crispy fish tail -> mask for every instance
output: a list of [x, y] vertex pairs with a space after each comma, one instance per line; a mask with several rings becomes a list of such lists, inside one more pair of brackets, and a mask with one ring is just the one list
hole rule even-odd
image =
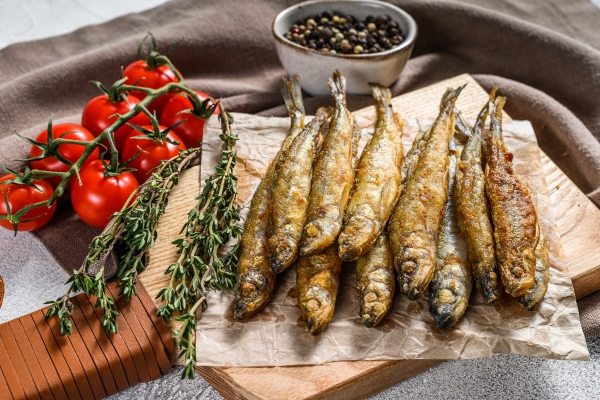
[[332, 245], [322, 253], [307, 257], [300, 257], [296, 263], [297, 273], [298, 300], [306, 328], [313, 336], [320, 334], [331, 322], [334, 312], [339, 285], [339, 276], [342, 262], [337, 253], [337, 245]]
[[413, 300], [420, 298], [425, 292], [430, 282], [435, 267], [436, 249], [436, 240], [447, 195], [448, 166], [449, 144], [454, 135], [455, 118], [454, 113], [454, 106], [457, 98], [464, 86], [445, 95], [445, 101], [437, 118], [432, 127], [413, 173], [408, 179], [404, 191], [393, 212], [389, 227], [390, 239], [401, 292]]
[[234, 288], [234, 318], [239, 319], [245, 319], [252, 316], [268, 303], [272, 296], [275, 286], [276, 279], [271, 267], [271, 253], [268, 240], [269, 232], [270, 199], [275, 169], [281, 155], [289, 146], [291, 142], [304, 127], [304, 108], [299, 83], [299, 78], [296, 74], [289, 80], [282, 78], [280, 88], [290, 115], [291, 123], [290, 131], [280, 150], [269, 166], [253, 197], [249, 213], [245, 223], [245, 228], [241, 240], [241, 250], [238, 262], [236, 284]]
[[448, 197], [444, 209], [444, 213], [437, 239], [436, 260], [435, 270], [429, 288], [429, 308], [437, 327], [441, 329], [446, 329], [456, 324], [463, 316], [467, 308], [473, 284], [470, 265], [467, 259], [467, 251], [465, 243], [460, 236], [455, 210], [455, 197], [454, 186], [457, 164], [454, 152], [450, 156], [448, 186]]
[[495, 237], [497, 259], [503, 284], [507, 293], [515, 297], [521, 296], [534, 284], [536, 264], [535, 247], [537, 243], [537, 218], [535, 209], [528, 189], [519, 178], [512, 164], [512, 154], [507, 151], [502, 134], [502, 108], [506, 98], [499, 97], [494, 101], [489, 101], [489, 110], [491, 117], [486, 170], [486, 188], [490, 204]]
[[299, 76], [295, 74], [289, 80], [283, 77], [280, 81], [280, 89], [291, 119], [291, 131], [298, 131], [304, 128], [304, 121], [305, 113], [300, 84]]
[[289, 267], [296, 259], [299, 253], [299, 246], [303, 227], [305, 222], [312, 178], [313, 164], [319, 145], [319, 132], [329, 115], [329, 111], [323, 107], [316, 111], [315, 117], [294, 139], [287, 150], [282, 153], [276, 168], [271, 196], [271, 212], [270, 216], [272, 232], [269, 242], [272, 254], [271, 268], [276, 273], [280, 273]]
[[393, 296], [395, 288], [395, 278], [393, 260], [387, 232], [384, 228], [371, 249], [363, 255], [358, 258], [356, 262], [356, 277], [360, 308], [360, 315], [366, 327], [371, 327], [376, 326], [388, 312], [391, 309]]
[[336, 70], [329, 82], [330, 89], [334, 99], [335, 106], [329, 127], [329, 131], [325, 137], [315, 165], [314, 179], [312, 184], [306, 224], [304, 228], [300, 252], [301, 256], [309, 256], [323, 251], [335, 242], [341, 230], [342, 223], [354, 177], [353, 146], [355, 126], [352, 116], [345, 106], [345, 78]]

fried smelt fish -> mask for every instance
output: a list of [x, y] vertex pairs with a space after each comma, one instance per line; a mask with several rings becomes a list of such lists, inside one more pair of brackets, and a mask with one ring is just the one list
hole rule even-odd
[[324, 250], [323, 253], [307, 257], [300, 257], [296, 263], [297, 273], [298, 302], [301, 309], [305, 325], [310, 334], [315, 336], [319, 334], [328, 326], [332, 319], [334, 311], [339, 285], [339, 277], [342, 261], [338, 255], [337, 243]]
[[467, 248], [465, 242], [460, 236], [457, 219], [456, 208], [455, 175], [457, 167], [456, 156], [453, 151], [450, 155], [448, 183], [448, 196], [445, 206], [437, 240], [436, 261], [435, 268], [429, 288], [429, 309], [438, 328], [443, 329], [450, 328], [460, 320], [466, 311], [473, 285], [471, 266], [467, 258]]
[[316, 111], [315, 117], [295, 138], [288, 149], [282, 153], [276, 168], [271, 197], [271, 219], [272, 235], [268, 241], [272, 252], [271, 268], [276, 273], [280, 273], [289, 267], [298, 257], [301, 237], [306, 218], [313, 171], [313, 163], [319, 148], [320, 136], [319, 132], [329, 115], [329, 111], [323, 107]]
[[458, 164], [456, 186], [456, 204], [459, 228], [466, 241], [468, 258], [472, 266], [475, 283], [487, 304], [492, 304], [501, 297], [502, 291], [499, 268], [496, 259], [496, 253], [492, 225], [490, 217], [490, 209], [487, 198], [485, 186], [485, 176], [482, 167], [481, 155], [482, 134], [488, 114], [487, 104], [480, 113], [463, 150]]
[[419, 298], [424, 294], [431, 279], [435, 266], [436, 240], [447, 195], [449, 143], [454, 135], [454, 126], [455, 122], [454, 107], [456, 99], [462, 90], [461, 86], [447, 95], [439, 115], [433, 125], [413, 173], [408, 179], [390, 220], [389, 231], [394, 260], [401, 292], [413, 301]]
[[376, 326], [388, 312], [391, 308], [395, 287], [395, 281], [393, 259], [386, 228], [380, 234], [375, 243], [367, 252], [359, 257], [356, 262], [356, 277], [360, 308], [360, 315], [365, 326], [370, 327]]
[[535, 282], [523, 295], [519, 297], [519, 302], [529, 310], [531, 311], [535, 309], [536, 305], [540, 303], [546, 294], [550, 277], [549, 268], [550, 264], [549, 259], [547, 240], [543, 234], [539, 231], [539, 240], [535, 251], [536, 259]]
[[269, 166], [253, 197], [241, 240], [241, 250], [237, 266], [237, 276], [235, 288], [234, 315], [235, 319], [244, 319], [252, 316], [268, 303], [274, 291], [276, 279], [271, 267], [271, 252], [268, 241], [268, 229], [270, 209], [270, 199], [275, 169], [281, 155], [289, 146], [293, 140], [304, 128], [304, 110], [298, 75], [294, 75], [289, 81], [283, 77], [279, 85], [291, 119], [291, 125], [289, 133], [280, 150]]
[[355, 128], [353, 119], [346, 107], [345, 86], [345, 78], [336, 70], [329, 82], [329, 86], [334, 99], [335, 106], [329, 127], [329, 131], [325, 137], [315, 164], [306, 224], [304, 228], [300, 252], [301, 256], [309, 256], [321, 252], [332, 244], [337, 238], [340, 232], [345, 211], [354, 179], [353, 156], [353, 143]]
[[376, 241], [388, 220], [400, 194], [401, 176], [401, 170], [403, 162], [402, 128], [404, 123], [393, 113], [390, 90], [377, 84], [371, 84], [371, 89], [376, 102], [378, 118], [374, 135], [366, 146], [361, 156], [356, 174], [354, 189], [345, 214], [343, 228], [338, 240], [340, 257], [345, 261], [353, 261], [370, 249]]
[[506, 98], [499, 97], [494, 101], [489, 101], [490, 123], [490, 134], [488, 142], [487, 163], [485, 172], [486, 180], [486, 188], [491, 208], [497, 259], [500, 269], [502, 282], [506, 292], [515, 297], [521, 296], [534, 284], [536, 262], [535, 249], [538, 238], [536, 232], [537, 218], [535, 209], [528, 189], [519, 178], [512, 164], [513, 155], [509, 153], [504, 143], [502, 132], [502, 109]]

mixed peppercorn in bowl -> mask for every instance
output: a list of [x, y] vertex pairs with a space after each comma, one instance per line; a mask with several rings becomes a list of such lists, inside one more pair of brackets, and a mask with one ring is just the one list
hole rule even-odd
[[337, 69], [348, 77], [348, 94], [370, 94], [369, 82], [377, 82], [385, 86], [391, 85], [398, 77], [410, 56], [416, 38], [417, 28], [416, 23], [410, 15], [401, 9], [391, 4], [376, 0], [347, 0], [345, 1], [309, 1], [297, 4], [281, 12], [275, 19], [272, 26], [278, 55], [282, 64], [289, 74], [297, 74], [301, 76], [302, 88], [311, 95], [324, 95], [328, 93], [326, 83], [331, 70]]

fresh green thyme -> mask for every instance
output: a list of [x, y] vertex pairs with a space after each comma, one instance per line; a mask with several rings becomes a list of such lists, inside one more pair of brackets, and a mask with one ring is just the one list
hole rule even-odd
[[[116, 320], [117, 312], [112, 298], [105, 292], [104, 273], [104, 264], [114, 245], [119, 239], [126, 247], [126, 252], [121, 258], [117, 274], [121, 287], [121, 292], [129, 302], [131, 295], [136, 295], [136, 284], [138, 276], [145, 268], [143, 257], [154, 244], [157, 237], [156, 229], [159, 218], [164, 212], [168, 202], [168, 197], [172, 189], [178, 182], [180, 175], [192, 161], [201, 154], [201, 148], [191, 148], [183, 151], [177, 156], [169, 160], [163, 161], [153, 174], [130, 198], [120, 212], [115, 213], [109, 224], [100, 235], [94, 238], [90, 245], [90, 250], [81, 268], [75, 271], [66, 283], [70, 285], [65, 294], [54, 301], [46, 302], [52, 305], [47, 313], [46, 319], [57, 313], [60, 323], [61, 334], [71, 334], [72, 326], [70, 319], [74, 308], [70, 300], [70, 294], [80, 291], [97, 297], [95, 307], [103, 310], [102, 324], [108, 335], [119, 332]], [[99, 270], [93, 277], [88, 274], [99, 266]]]
[[227, 255], [223, 256], [220, 250], [232, 239], [240, 239], [242, 231], [240, 220], [240, 206], [236, 203], [237, 189], [237, 178], [234, 174], [236, 155], [235, 145], [238, 138], [231, 130], [230, 126], [234, 119], [221, 108], [220, 119], [222, 131], [220, 138], [223, 142], [220, 161], [216, 167], [215, 174], [207, 179], [201, 193], [197, 198], [196, 206], [188, 213], [188, 219], [182, 229], [186, 236], [173, 242], [178, 248], [179, 259], [169, 266], [164, 274], [171, 274], [169, 286], [161, 290], [157, 297], [166, 303], [158, 309], [158, 316], [169, 321], [176, 311], [179, 315], [176, 320], [182, 322], [182, 327], [172, 334], [182, 349], [179, 357], [185, 355], [185, 367], [181, 378], [193, 378], [196, 358], [195, 335], [197, 312], [206, 310], [208, 291], [234, 287], [238, 250], [237, 243]]

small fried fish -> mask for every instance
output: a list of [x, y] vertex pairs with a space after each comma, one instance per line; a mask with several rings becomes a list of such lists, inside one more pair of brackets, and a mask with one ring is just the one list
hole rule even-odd
[[448, 196], [445, 206], [437, 240], [436, 259], [435, 268], [429, 288], [429, 309], [438, 328], [443, 329], [450, 328], [460, 320], [466, 311], [473, 285], [471, 266], [467, 258], [467, 248], [465, 242], [460, 236], [456, 213], [455, 178], [457, 162], [454, 150], [450, 155], [448, 185]]
[[506, 292], [515, 297], [523, 295], [534, 284], [536, 264], [535, 248], [537, 243], [537, 218], [535, 209], [528, 189], [520, 179], [513, 167], [512, 161], [513, 155], [509, 153], [504, 143], [502, 132], [502, 109], [506, 98], [499, 97], [494, 101], [489, 102], [489, 110], [491, 118], [487, 157], [487, 163], [485, 172], [487, 193], [490, 203], [496, 247], [496, 253], [502, 280]]
[[[492, 304], [502, 295], [502, 288], [499, 269], [496, 259], [496, 254], [492, 223], [485, 185], [485, 176], [482, 166], [481, 155], [482, 134], [488, 114], [488, 105], [486, 104], [479, 115], [458, 162], [456, 190], [456, 202], [459, 227], [465, 238], [468, 257], [471, 263], [475, 282], [486, 303]], [[495, 95], [495, 89], [491, 95], [492, 100]]]
[[296, 262], [297, 274], [298, 302], [301, 309], [306, 328], [311, 335], [315, 336], [319, 334], [328, 326], [332, 319], [334, 312], [339, 285], [339, 276], [341, 269], [342, 260], [338, 256], [337, 244], [333, 244], [322, 253], [306, 257], [300, 256]]
[[391, 93], [389, 89], [376, 84], [371, 84], [371, 90], [375, 99], [378, 118], [374, 135], [366, 146], [359, 161], [353, 193], [349, 202], [344, 219], [343, 229], [338, 240], [340, 257], [345, 261], [353, 261], [370, 249], [376, 241], [388, 220], [400, 194], [401, 178], [401, 170], [404, 159], [402, 141], [402, 133], [403, 121], [393, 113], [391, 102]]
[[359, 257], [356, 262], [356, 281], [358, 292], [360, 308], [360, 315], [366, 327], [375, 327], [388, 312], [391, 308], [395, 287], [395, 276], [394, 272], [393, 257], [386, 228], [380, 234], [375, 243], [367, 252]]
[[282, 154], [304, 127], [304, 109], [298, 75], [294, 75], [290, 80], [283, 78], [280, 83], [280, 88], [291, 119], [291, 125], [289, 133], [280, 150], [269, 166], [253, 197], [241, 240], [241, 250], [238, 262], [236, 284], [234, 288], [235, 297], [234, 304], [234, 318], [239, 319], [245, 319], [252, 316], [268, 303], [274, 291], [276, 279], [271, 267], [271, 252], [268, 241], [269, 229], [270, 200], [275, 168]]
[[329, 111], [323, 107], [316, 111], [315, 117], [294, 139], [287, 150], [282, 153], [277, 165], [271, 196], [271, 220], [272, 234], [269, 240], [272, 255], [271, 268], [276, 273], [280, 273], [289, 267], [298, 257], [302, 232], [306, 219], [313, 172], [313, 165], [320, 143], [320, 136], [319, 131], [329, 116]]
[[336, 70], [329, 82], [329, 86], [334, 99], [335, 106], [329, 127], [329, 131], [325, 137], [314, 168], [314, 178], [312, 184], [306, 223], [304, 227], [300, 254], [305, 257], [321, 252], [332, 244], [337, 238], [340, 232], [345, 211], [354, 179], [353, 156], [353, 145], [355, 128], [352, 116], [346, 107], [345, 85], [345, 78]]
[[439, 114], [432, 127], [413, 173], [408, 179], [390, 220], [388, 229], [401, 293], [413, 300], [420, 298], [425, 292], [433, 274], [436, 256], [436, 240], [447, 195], [448, 166], [449, 144], [454, 135], [455, 116], [454, 107], [456, 100], [463, 87], [449, 93], [445, 98]]

